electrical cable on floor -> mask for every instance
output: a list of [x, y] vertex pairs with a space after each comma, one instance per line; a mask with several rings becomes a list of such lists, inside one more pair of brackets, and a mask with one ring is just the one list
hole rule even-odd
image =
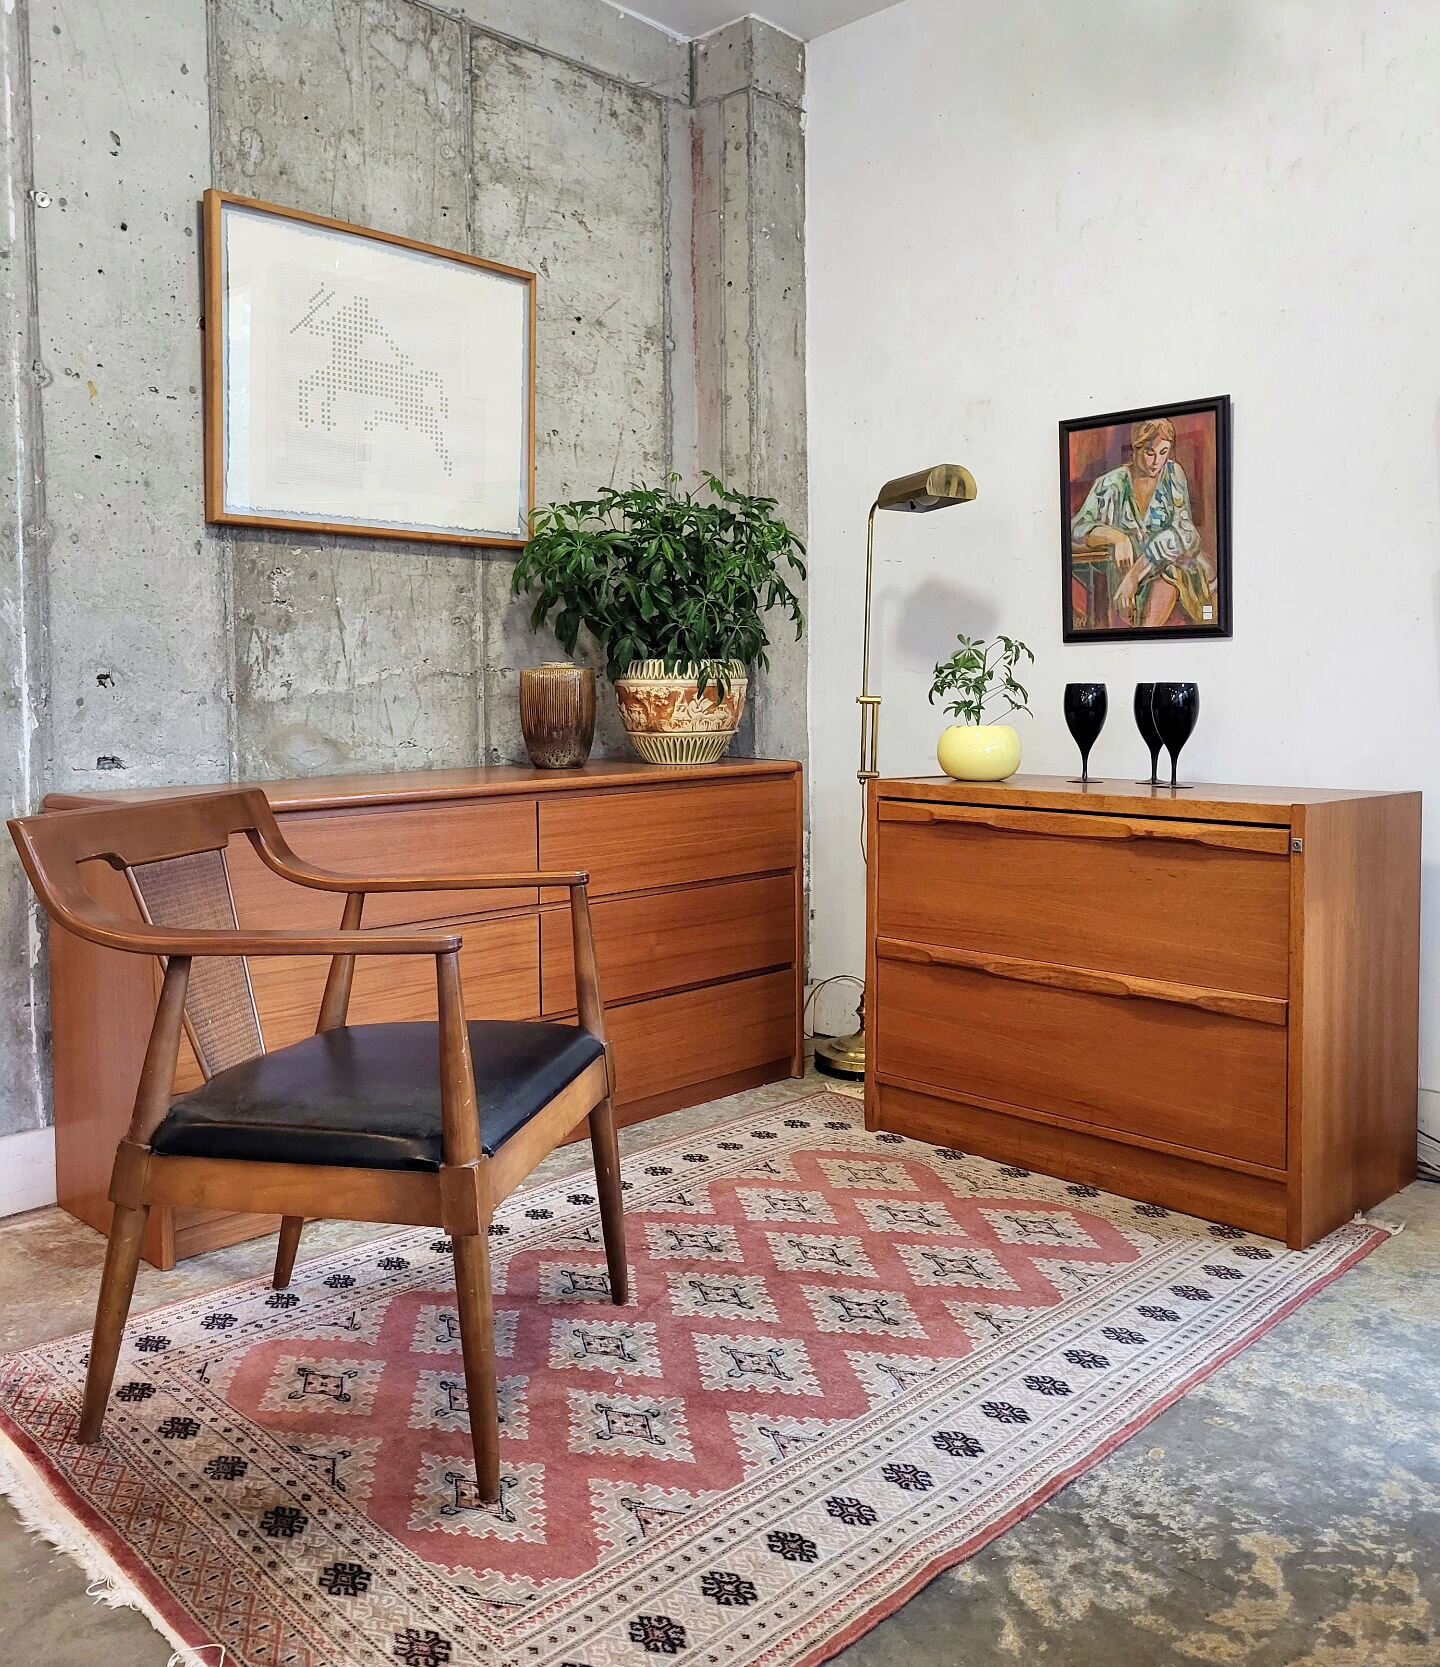
[[808, 1028], [812, 1004], [820, 992], [833, 983], [847, 981], [855, 984], [864, 992], [864, 980], [856, 975], [839, 974], [830, 976], [813, 985], [807, 996], [802, 1011], [802, 1027], [807, 1040], [823, 1039], [833, 1034], [813, 1031]]
[[[811, 1006], [819, 992], [831, 984], [840, 981], [848, 981], [857, 985], [863, 995], [865, 988], [865, 980], [857, 975], [837, 974], [826, 978], [812, 987], [806, 999], [802, 1013], [802, 1029], [806, 1040], [828, 1039], [836, 1033], [827, 1033], [809, 1030], [808, 1025]], [[868, 865], [867, 832], [867, 806], [865, 796], [862, 790], [860, 810], [859, 840], [862, 863]]]

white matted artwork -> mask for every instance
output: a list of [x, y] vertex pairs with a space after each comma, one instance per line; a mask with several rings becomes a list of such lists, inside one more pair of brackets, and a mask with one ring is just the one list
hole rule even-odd
[[535, 277], [532, 273], [307, 214], [207, 190], [205, 197], [207, 315], [206, 508], [209, 521], [509, 546], [524, 544], [533, 500]]

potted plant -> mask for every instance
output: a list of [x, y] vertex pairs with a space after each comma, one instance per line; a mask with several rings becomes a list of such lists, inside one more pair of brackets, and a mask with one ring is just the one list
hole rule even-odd
[[1033, 665], [1034, 655], [1025, 644], [1002, 635], [989, 643], [960, 634], [957, 639], [959, 647], [948, 659], [936, 663], [929, 699], [932, 705], [940, 696], [953, 696], [944, 709], [962, 722], [949, 726], [942, 734], [936, 751], [939, 764], [951, 778], [970, 781], [999, 781], [1015, 773], [1021, 761], [1021, 743], [1015, 728], [1007, 724], [986, 722], [987, 708], [997, 705], [1004, 716], [1012, 712], [1030, 713], [1027, 693], [1014, 676], [1022, 658]]
[[583, 627], [601, 645], [629, 737], [641, 757], [662, 764], [709, 764], [724, 755], [741, 720], [751, 664], [767, 665], [765, 613], [778, 608], [802, 631], [804, 614], [787, 577], [805, 577], [802, 541], [777, 517], [775, 500], [734, 491], [707, 474], [705, 495], [678, 491], [679, 476], [672, 476], [663, 488], [601, 489], [594, 499], [542, 506], [533, 514], [530, 538], [515, 564], [512, 592], [533, 594], [532, 627], [548, 622], [567, 652], [573, 653]]

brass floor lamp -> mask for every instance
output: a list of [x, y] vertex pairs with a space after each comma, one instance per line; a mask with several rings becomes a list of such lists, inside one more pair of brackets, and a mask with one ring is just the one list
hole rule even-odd
[[[857, 701], [861, 708], [859, 781], [863, 795], [866, 783], [878, 775], [878, 752], [881, 697], [872, 691], [870, 677], [871, 620], [873, 580], [874, 530], [876, 511], [887, 510], [914, 513], [926, 513], [973, 501], [978, 491], [970, 472], [957, 464], [940, 465], [885, 483], [870, 509], [867, 525], [867, 543], [862, 674], [862, 691]], [[866, 1065], [865, 996], [863, 992], [859, 1007], [859, 1029], [847, 1036], [821, 1039], [816, 1045], [815, 1064], [821, 1072], [846, 1079], [863, 1079]], [[862, 857], [865, 851], [862, 819]]]

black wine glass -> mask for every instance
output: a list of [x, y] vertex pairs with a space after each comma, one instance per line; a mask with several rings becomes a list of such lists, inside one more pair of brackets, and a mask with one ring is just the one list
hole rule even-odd
[[1063, 705], [1064, 716], [1070, 732], [1081, 752], [1082, 773], [1080, 778], [1070, 778], [1082, 784], [1089, 784], [1088, 761], [1090, 752], [1104, 725], [1108, 711], [1108, 698], [1106, 685], [1102, 683], [1072, 683], [1065, 686]]
[[1152, 711], [1155, 727], [1171, 759], [1171, 789], [1183, 786], [1176, 780], [1179, 753], [1193, 731], [1198, 719], [1199, 707], [1198, 685], [1194, 683], [1156, 683], [1153, 690]]
[[1158, 786], [1158, 760], [1162, 745], [1161, 737], [1156, 727], [1152, 709], [1155, 684], [1140, 682], [1135, 687], [1133, 711], [1138, 730], [1150, 753], [1151, 771], [1147, 782], [1141, 782], [1136, 784]]

